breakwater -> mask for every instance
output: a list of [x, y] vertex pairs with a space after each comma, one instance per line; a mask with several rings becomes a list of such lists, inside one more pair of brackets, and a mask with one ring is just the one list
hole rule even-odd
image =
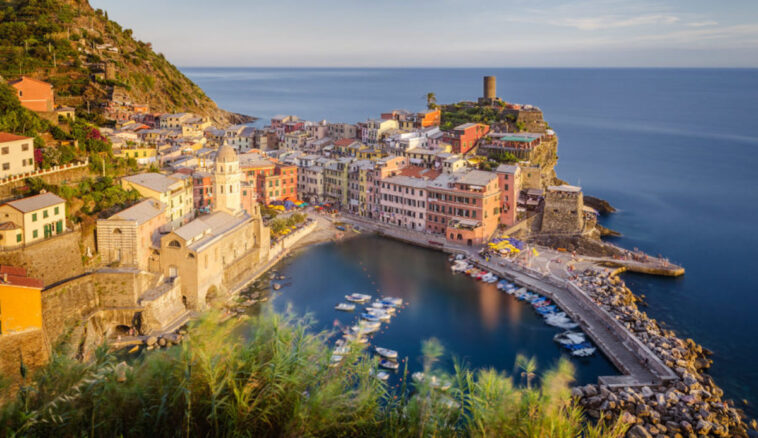
[[755, 420], [747, 424], [743, 413], [728, 400], [723, 400], [723, 392], [705, 371], [710, 364], [707, 351], [690, 339], [680, 339], [672, 331], [661, 329], [657, 322], [638, 310], [632, 293], [612, 271], [603, 268], [587, 269], [571, 281], [561, 280], [553, 275], [540, 273], [514, 263], [505, 262], [495, 263], [479, 258], [475, 248], [451, 244], [440, 238], [424, 233], [396, 229], [352, 216], [346, 216], [345, 220], [387, 237], [417, 245], [447, 252], [465, 254], [475, 264], [549, 297], [574, 319], [624, 375], [618, 376], [600, 376], [597, 383], [574, 388], [573, 393], [591, 418], [622, 418], [632, 425], [630, 436], [648, 436], [685, 434], [707, 436], [746, 436], [750, 427], [757, 431]]

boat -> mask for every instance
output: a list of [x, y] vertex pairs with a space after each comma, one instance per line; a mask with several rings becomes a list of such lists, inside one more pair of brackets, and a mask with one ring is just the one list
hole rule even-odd
[[372, 375], [379, 380], [383, 382], [385, 382], [389, 379], [390, 375], [390, 374], [385, 371], [380, 371], [373, 373], [372, 371]]
[[570, 318], [551, 318], [544, 321], [549, 325], [567, 330], [570, 330], [578, 327], [579, 325], [571, 320]]
[[582, 349], [590, 348], [593, 346], [589, 342], [585, 341], [578, 344], [572, 345], [563, 345], [565, 348], [571, 351], [581, 350]]
[[361, 344], [365, 344], [368, 342], [366, 338], [361, 335], [363, 334], [357, 333], [346, 333], [343, 338], [346, 342], [353, 343], [353, 342]]
[[339, 345], [341, 346], [337, 346], [334, 350], [334, 354], [342, 356], [347, 355], [350, 351], [350, 349], [348, 345]]
[[585, 334], [581, 332], [565, 331], [554, 336], [553, 340], [558, 343], [562, 345], [575, 345], [580, 344], [586, 341]]
[[384, 368], [394, 370], [398, 370], [399, 366], [398, 362], [390, 360], [384, 359], [383, 359], [379, 361], [379, 365]]
[[460, 260], [462, 261], [456, 261], [451, 267], [452, 272], [463, 272], [471, 268], [471, 266], [468, 262], [464, 261]]
[[381, 321], [389, 321], [391, 318], [391, 314], [385, 310], [373, 308], [367, 308], [365, 312], [377, 318]]
[[373, 322], [377, 322], [379, 321], [379, 317], [375, 315], [373, 315], [369, 313], [362, 313], [361, 316], [362, 319], [368, 321]]
[[349, 312], [355, 310], [355, 304], [342, 303], [338, 303], [335, 307], [336, 310]]
[[552, 304], [550, 300], [540, 300], [542, 301], [537, 301], [532, 303], [532, 305], [534, 308], [538, 308], [548, 306]]
[[548, 314], [553, 313], [559, 310], [557, 306], [555, 305], [548, 305], [536, 308], [536, 310], [539, 314], [544, 315]]
[[385, 358], [392, 359], [396, 359], [398, 355], [397, 351], [380, 347], [375, 347], [375, 351], [381, 356]]
[[336, 366], [343, 360], [343, 356], [335, 353], [333, 353], [330, 359], [330, 366]]
[[345, 299], [351, 302], [356, 303], [363, 303], [369, 301], [372, 297], [369, 295], [357, 293], [354, 293], [349, 295], [345, 295]]
[[572, 351], [571, 353], [573, 356], [582, 357], [588, 357], [594, 354], [597, 348], [593, 347], [587, 347], [589, 348], [585, 348]]
[[381, 303], [387, 304], [391, 306], [397, 307], [402, 306], [403, 302], [403, 298], [391, 297], [385, 297], [380, 300]]
[[547, 319], [562, 318], [568, 318], [568, 315], [564, 312], [560, 311], [562, 312], [557, 312], [542, 314], [543, 317], [547, 320]]

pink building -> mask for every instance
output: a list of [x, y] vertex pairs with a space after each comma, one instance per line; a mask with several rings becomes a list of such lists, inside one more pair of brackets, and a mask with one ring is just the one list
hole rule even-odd
[[427, 194], [427, 186], [428, 180], [409, 176], [397, 175], [383, 179], [380, 184], [380, 222], [419, 231], [425, 230], [426, 226]]
[[510, 165], [502, 164], [494, 171], [498, 176], [498, 183], [500, 191], [500, 205], [501, 209], [500, 218], [500, 223], [507, 226], [513, 225], [517, 220], [517, 203], [520, 190], [520, 167], [517, 165]]
[[374, 169], [367, 172], [366, 179], [366, 189], [367, 193], [366, 202], [367, 202], [366, 211], [367, 216], [373, 218], [379, 218], [381, 210], [381, 183], [382, 179], [398, 174], [399, 171], [408, 165], [408, 160], [406, 157], [394, 156], [390, 156], [377, 160]]

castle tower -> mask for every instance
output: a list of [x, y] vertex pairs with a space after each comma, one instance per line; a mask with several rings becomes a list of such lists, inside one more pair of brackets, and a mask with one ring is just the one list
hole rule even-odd
[[234, 149], [227, 145], [223, 145], [217, 151], [214, 175], [214, 200], [213, 211], [224, 211], [230, 214], [235, 215], [242, 211], [242, 206], [240, 190], [241, 190], [241, 174], [239, 164], [239, 159]]
[[496, 86], [496, 76], [484, 76], [483, 81], [483, 97], [485, 100], [494, 101], [497, 99]]

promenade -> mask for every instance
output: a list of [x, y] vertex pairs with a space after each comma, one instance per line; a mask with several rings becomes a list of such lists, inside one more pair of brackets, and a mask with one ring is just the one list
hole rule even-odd
[[504, 258], [482, 259], [478, 253], [481, 247], [459, 245], [450, 243], [442, 236], [421, 232], [400, 229], [355, 216], [343, 214], [343, 221], [377, 233], [381, 235], [424, 247], [437, 249], [445, 252], [465, 255], [480, 268], [492, 271], [500, 276], [548, 297], [579, 324], [583, 330], [618, 369], [622, 375], [598, 377], [599, 383], [610, 386], [646, 386], [677, 379], [677, 375], [668, 367], [643, 343], [609, 313], [590, 299], [586, 292], [578, 287], [570, 281], [570, 273], [565, 264], [553, 263], [549, 256], [541, 258], [539, 263], [534, 263], [536, 268], [526, 266]]

